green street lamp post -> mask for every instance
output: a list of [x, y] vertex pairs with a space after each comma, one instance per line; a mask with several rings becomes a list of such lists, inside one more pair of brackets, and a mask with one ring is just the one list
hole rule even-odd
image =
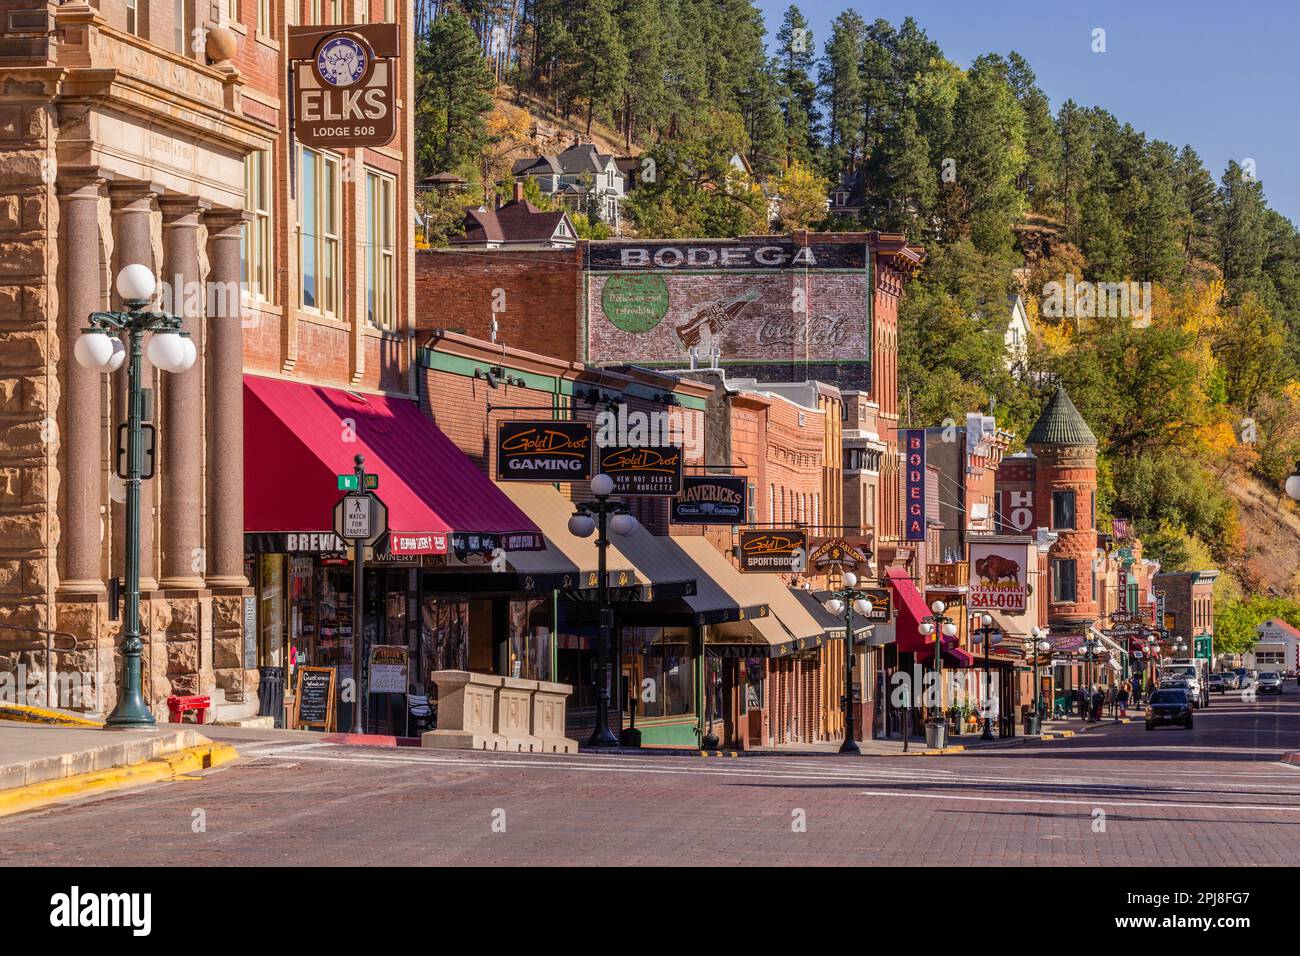
[[985, 613], [980, 616], [980, 627], [975, 629], [971, 637], [975, 643], [983, 645], [983, 658], [984, 698], [982, 702], [983, 716], [983, 730], [980, 740], [989, 741], [995, 739], [991, 727], [991, 708], [989, 701], [991, 694], [990, 663], [989, 655], [992, 643], [1001, 642], [1002, 636], [999, 630], [993, 626], [994, 620], [991, 615]]
[[636, 730], [625, 731], [620, 727], [620, 737], [615, 736], [608, 725], [611, 697], [611, 650], [613, 631], [613, 611], [609, 601], [607, 573], [608, 530], [623, 535], [631, 534], [637, 526], [636, 518], [629, 513], [625, 501], [611, 498], [615, 485], [610, 475], [602, 473], [593, 477], [590, 485], [594, 500], [578, 503], [568, 523], [569, 532], [584, 539], [596, 533], [598, 571], [597, 598], [599, 621], [597, 640], [597, 690], [595, 725], [586, 746], [595, 748], [614, 747], [622, 743], [627, 746], [640, 746], [640, 732]]
[[1051, 643], [1047, 640], [1049, 629], [1035, 626], [1030, 629], [1030, 636], [1024, 640], [1025, 653], [1033, 658], [1033, 675], [1035, 691], [1034, 700], [1034, 711], [1026, 720], [1026, 733], [1031, 736], [1041, 733], [1041, 720], [1043, 711], [1042, 688], [1039, 678], [1039, 654], [1051, 650]]
[[[128, 371], [126, 474], [120, 475], [125, 484], [126, 532], [123, 673], [118, 701], [105, 723], [108, 728], [148, 727], [156, 722], [142, 694], [142, 642], [140, 630], [140, 526], [143, 449], [144, 386], [141, 380], [142, 356], [147, 352], [152, 364], [163, 371], [178, 373], [191, 368], [197, 357], [196, 347], [182, 328], [182, 318], [147, 310], [157, 285], [152, 272], [143, 265], [131, 264], [119, 271], [115, 285], [126, 311], [92, 313], [73, 349], [76, 361], [86, 369], [112, 374], [126, 362]], [[144, 345], [145, 333], [151, 333], [147, 351]]]
[[845, 737], [839, 752], [843, 754], [860, 754], [860, 748], [856, 741], [852, 694], [853, 646], [853, 616], [855, 611], [863, 617], [869, 617], [874, 607], [867, 591], [857, 590], [858, 578], [853, 571], [845, 571], [841, 578], [843, 587], [832, 592], [824, 606], [832, 614], [844, 613], [845, 629], [845, 666], [843, 703], [845, 715]]
[[946, 743], [946, 730], [942, 710], [942, 661], [941, 654], [943, 637], [956, 637], [957, 627], [953, 619], [944, 615], [946, 604], [940, 600], [935, 600], [931, 605], [932, 614], [925, 617], [918, 625], [918, 633], [924, 637], [935, 636], [934, 659], [934, 692], [937, 698], [932, 714], [927, 723], [927, 747], [943, 747]]
[[1101, 654], [1105, 649], [1103, 643], [1093, 634], [1087, 638], [1080, 648], [1085, 653], [1085, 679], [1087, 686], [1088, 700], [1087, 713], [1091, 715], [1092, 709], [1091, 698], [1093, 686], [1093, 663], [1095, 659], [1099, 659]]

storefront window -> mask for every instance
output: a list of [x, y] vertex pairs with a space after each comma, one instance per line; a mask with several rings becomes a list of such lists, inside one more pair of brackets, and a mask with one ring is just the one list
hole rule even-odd
[[765, 663], [763, 658], [750, 657], [746, 660], [745, 710], [762, 710], [764, 685]]
[[550, 600], [545, 598], [509, 602], [508, 676], [532, 680], [550, 680], [551, 639], [552, 629]]
[[259, 561], [258, 588], [259, 667], [286, 667], [284, 648], [284, 608], [285, 600], [284, 557], [280, 555], [262, 555]]
[[420, 646], [421, 676], [440, 670], [468, 670], [468, 656], [469, 644], [468, 631], [469, 607], [467, 602], [426, 596], [422, 601], [420, 628], [421, 639]]
[[632, 679], [629, 684], [635, 689], [638, 718], [648, 718], [679, 716], [693, 713], [693, 659], [691, 653], [691, 631], [686, 628], [623, 627], [622, 632], [625, 671]]

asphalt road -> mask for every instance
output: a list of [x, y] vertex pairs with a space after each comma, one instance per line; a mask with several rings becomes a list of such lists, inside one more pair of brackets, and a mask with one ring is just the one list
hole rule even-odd
[[488, 864], [758, 864], [1293, 865], [1300, 856], [1300, 769], [1277, 760], [1285, 750], [1300, 750], [1300, 694], [1292, 681], [1283, 697], [1244, 702], [1238, 692], [1214, 697], [1211, 708], [1197, 712], [1195, 729], [1163, 728], [1148, 733], [1141, 722], [1108, 726], [1065, 741], [1026, 742], [939, 757], [754, 756], [726, 759], [660, 755], [534, 756], [355, 747], [282, 741], [242, 744], [242, 760], [191, 779], [60, 806], [0, 821], [0, 865]]

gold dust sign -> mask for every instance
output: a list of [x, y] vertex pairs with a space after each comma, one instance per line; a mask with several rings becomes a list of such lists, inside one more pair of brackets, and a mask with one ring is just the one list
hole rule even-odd
[[289, 29], [289, 55], [293, 63], [294, 95], [294, 132], [300, 142], [310, 147], [341, 148], [387, 145], [396, 135], [395, 105], [400, 42], [396, 24], [362, 24], [324, 27], [298, 27]]
[[742, 531], [740, 537], [740, 571], [745, 572], [771, 572], [800, 573], [804, 571], [806, 562], [807, 544], [805, 533], [801, 531]]

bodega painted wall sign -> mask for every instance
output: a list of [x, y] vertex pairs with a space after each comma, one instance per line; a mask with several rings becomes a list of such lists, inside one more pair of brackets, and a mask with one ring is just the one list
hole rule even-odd
[[299, 141], [307, 146], [336, 149], [389, 144], [396, 134], [396, 95], [400, 42], [396, 25], [390, 24], [289, 28], [289, 56], [294, 62], [294, 131]]
[[807, 541], [804, 531], [742, 531], [740, 535], [740, 572], [769, 572], [801, 573], [805, 570], [807, 557]]
[[496, 477], [498, 481], [519, 481], [552, 482], [559, 480], [584, 480], [591, 477], [592, 447], [592, 428], [589, 422], [541, 421], [508, 421], [499, 423], [497, 433]]
[[654, 270], [766, 271], [788, 269], [837, 269], [864, 270], [867, 266], [867, 246], [862, 243], [815, 243], [803, 245], [784, 238], [768, 241], [707, 240], [690, 243], [671, 242], [635, 243], [604, 242], [588, 244], [588, 268], [593, 271]]
[[638, 496], [674, 496], [680, 493], [682, 482], [682, 451], [680, 446], [637, 447], [623, 446], [600, 447], [598, 471], [609, 475], [615, 482], [614, 494]]
[[680, 495], [673, 502], [672, 521], [678, 523], [707, 524], [738, 524], [744, 522], [746, 501], [746, 481], [745, 477], [707, 475], [707, 476], [684, 476]]

